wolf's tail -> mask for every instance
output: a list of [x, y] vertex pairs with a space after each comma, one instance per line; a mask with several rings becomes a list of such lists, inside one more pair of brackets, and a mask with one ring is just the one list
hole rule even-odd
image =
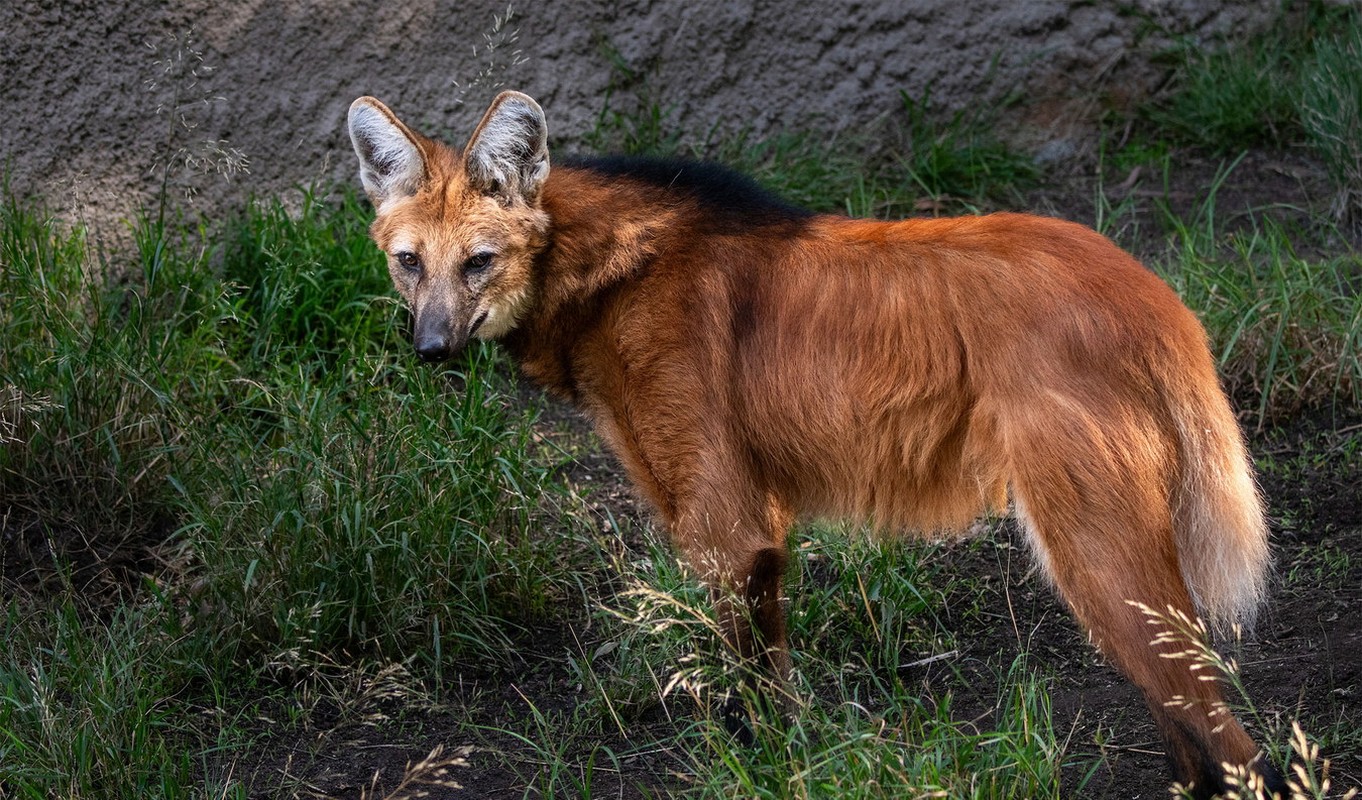
[[1174, 520], [1181, 571], [1200, 616], [1216, 631], [1226, 634], [1236, 625], [1251, 629], [1266, 592], [1271, 559], [1263, 501], [1255, 483], [1241, 432], [1226, 397], [1212, 377], [1211, 381], [1190, 381], [1182, 386], [1180, 402], [1174, 401], [1171, 408], [1180, 438], [1182, 470], [1174, 491]]

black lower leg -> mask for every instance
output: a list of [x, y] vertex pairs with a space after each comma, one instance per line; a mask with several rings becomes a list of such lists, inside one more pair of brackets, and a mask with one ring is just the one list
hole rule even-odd
[[[783, 549], [767, 548], [757, 552], [749, 567], [736, 608], [722, 600], [728, 639], [742, 662], [742, 691], [727, 698], [720, 709], [726, 729], [742, 745], [751, 746], [755, 741], [752, 713], [760, 720], [780, 720], [782, 709], [789, 705], [787, 682], [790, 676], [791, 666], [786, 640], [785, 615], [781, 600], [781, 584], [788, 557]], [[750, 707], [745, 698], [753, 700]]]

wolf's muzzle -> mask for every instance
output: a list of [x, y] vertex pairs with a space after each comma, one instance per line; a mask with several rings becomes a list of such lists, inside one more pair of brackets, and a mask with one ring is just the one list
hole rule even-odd
[[431, 363], [447, 360], [452, 354], [452, 350], [449, 345], [448, 336], [427, 336], [415, 338], [414, 345], [417, 355], [423, 361]]
[[413, 346], [419, 358], [426, 362], [439, 362], [449, 359], [462, 348], [467, 338], [466, 334], [452, 335], [453, 327], [449, 314], [427, 311], [423, 313], [418, 313], [413, 338]]

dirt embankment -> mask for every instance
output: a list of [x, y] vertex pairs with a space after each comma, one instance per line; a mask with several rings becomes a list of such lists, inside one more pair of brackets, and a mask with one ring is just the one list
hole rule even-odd
[[[154, 195], [164, 178], [176, 195], [196, 192], [202, 208], [248, 195], [271, 195], [316, 178], [349, 179], [354, 168], [342, 125], [349, 102], [361, 94], [377, 94], [423, 131], [467, 131], [494, 91], [504, 86], [526, 90], [545, 104], [556, 140], [567, 143], [591, 128], [612, 85], [617, 106], [649, 96], [678, 126], [691, 131], [862, 128], [900, 108], [899, 90], [956, 107], [1002, 90], [1023, 89], [1029, 98], [1093, 98], [1104, 85], [1117, 93], [1144, 91], [1160, 78], [1147, 59], [1173, 33], [1206, 39], [1266, 23], [1274, 4], [1205, 0], [1134, 0], [1127, 2], [892, 0], [846, 3], [829, 0], [730, 0], [714, 3], [583, 0], [519, 4], [508, 21], [505, 0], [355, 0], [338, 4], [296, 0], [48, 2], [24, 0], [0, 6], [0, 96], [6, 109], [0, 146], [15, 191], [48, 195], [57, 207], [96, 219], [117, 219]], [[1025, 120], [1041, 132], [1038, 141], [1062, 136], [1070, 106], [1039, 103]]]

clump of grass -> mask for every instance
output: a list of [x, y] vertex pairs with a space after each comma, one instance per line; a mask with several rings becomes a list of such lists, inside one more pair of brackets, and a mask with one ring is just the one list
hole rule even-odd
[[353, 193], [343, 195], [338, 206], [321, 204], [310, 191], [293, 212], [277, 202], [253, 203], [215, 236], [220, 245], [222, 281], [233, 288], [234, 318], [231, 356], [246, 366], [315, 365], [319, 371], [315, 378], [337, 377], [336, 370], [358, 378], [353, 369], [360, 357], [402, 352], [402, 326], [394, 323], [397, 306], [382, 257], [367, 236], [363, 222], [368, 214]]
[[790, 593], [799, 598], [790, 611], [790, 634], [801, 642], [801, 647], [842, 665], [844, 676], [853, 671], [867, 678], [900, 674], [908, 663], [953, 649], [935, 612], [946, 605], [944, 595], [933, 586], [938, 570], [931, 565], [933, 545], [910, 545], [898, 540], [865, 538], [860, 531], [843, 529], [831, 531], [814, 530], [797, 548], [801, 556], [787, 582]]
[[0, 450], [0, 515], [17, 527], [32, 526], [59, 561], [77, 549], [100, 560], [119, 550], [126, 541], [163, 535], [175, 502], [166, 478], [178, 467], [192, 420], [220, 392], [223, 355], [218, 345], [218, 326], [230, 313], [201, 256], [182, 240], [155, 236], [151, 222], [136, 227], [139, 256], [136, 266], [119, 277], [104, 275], [112, 269], [92, 262], [80, 231], [66, 232], [39, 210], [8, 196], [0, 206], [0, 252], [6, 267], [0, 274], [0, 378], [6, 444]]
[[1307, 407], [1335, 404], [1341, 407], [1362, 403], [1362, 295], [1362, 262], [1355, 253], [1317, 259], [1297, 256], [1288, 233], [1270, 218], [1225, 236], [1215, 228], [1214, 188], [1190, 221], [1169, 215], [1174, 250], [1160, 266], [1168, 280], [1207, 326], [1223, 377], [1232, 393], [1257, 400], [1255, 413], [1260, 424]]
[[1180, 62], [1173, 92], [1146, 112], [1152, 122], [1181, 140], [1193, 143], [1219, 153], [1229, 153], [1256, 146], [1279, 146], [1292, 138], [1298, 123], [1293, 93], [1299, 52], [1276, 27], [1242, 45], [1220, 50], [1209, 50], [1200, 43], [1189, 43], [1177, 54]]
[[1362, 144], [1362, 78], [1355, 67], [1362, 52], [1362, 14], [1347, 5], [1310, 2], [1284, 6], [1276, 22], [1250, 38], [1218, 48], [1207, 48], [1203, 42], [1188, 42], [1175, 52], [1177, 67], [1169, 92], [1146, 108], [1143, 115], [1159, 129], [1176, 139], [1226, 156], [1260, 146], [1283, 148], [1304, 143], [1322, 159], [1336, 191], [1332, 212], [1339, 221], [1362, 210]]
[[911, 186], [932, 199], [952, 198], [975, 203], [990, 199], [998, 200], [1035, 182], [1039, 172], [1032, 160], [1003, 142], [996, 134], [997, 113], [994, 106], [980, 103], [945, 114], [932, 104], [931, 91], [929, 86], [919, 99], [901, 91], [904, 110], [902, 137], [904, 142], [898, 160]]
[[491, 349], [478, 347], [456, 375], [409, 368], [381, 255], [366, 239], [361, 213], [353, 199], [336, 208], [307, 201], [295, 218], [276, 204], [258, 205], [228, 231], [223, 277], [239, 288], [233, 296], [236, 323], [228, 347], [245, 369], [227, 411], [206, 422], [193, 439], [193, 464], [178, 479], [187, 516], [179, 539], [194, 557], [198, 605], [214, 617], [213, 625], [270, 652], [372, 653], [399, 660], [419, 651], [434, 666], [474, 651], [486, 658], [505, 657], [510, 619], [533, 620], [561, 596], [560, 535], [531, 536], [543, 519], [535, 504], [554, 493], [545, 467], [530, 456], [529, 412], [511, 409]]
[[243, 399], [250, 416], [217, 426], [215, 441], [202, 441], [194, 473], [183, 481], [190, 521], [180, 537], [193, 552], [203, 592], [198, 600], [214, 625], [269, 651], [374, 652], [398, 659], [419, 651], [433, 663], [458, 655], [500, 660], [512, 652], [509, 620], [535, 620], [561, 598], [558, 536], [529, 536], [539, 515], [533, 503], [549, 489], [543, 470], [530, 464], [528, 428], [512, 425], [517, 416], [485, 384], [492, 362], [484, 353], [467, 368], [465, 392], [451, 397], [441, 376], [411, 371], [380, 357], [351, 367], [367, 374], [359, 385], [330, 381], [314, 386], [300, 373], [268, 392], [248, 391]]
[[[174, 216], [137, 227], [136, 247], [117, 268], [93, 263], [79, 231], [65, 232], [38, 209], [8, 196], [0, 207], [0, 333], [7, 344], [0, 352], [0, 526], [49, 544], [40, 562], [19, 563], [33, 554], [6, 550], [5, 579], [9, 606], [0, 669], [0, 783], [44, 796], [187, 796], [196, 741], [208, 747], [216, 734], [191, 725], [202, 703], [212, 709], [246, 685], [314, 684], [315, 674], [369, 659], [414, 663], [413, 682], [434, 681], [457, 659], [506, 660], [521, 624], [545, 618], [580, 583], [570, 522], [558, 520], [548, 465], [533, 456], [528, 410], [508, 400], [500, 362], [487, 347], [474, 352], [457, 373], [408, 368], [380, 255], [366, 240], [356, 200], [327, 208], [307, 200], [295, 217], [276, 204], [260, 206], [220, 231], [221, 250], [202, 229], [180, 228]], [[83, 591], [76, 547], [128, 566], [105, 605], [62, 605], [61, 598]], [[51, 575], [45, 595], [32, 575], [13, 593], [9, 578], [35, 570]]]
[[507, 753], [504, 759], [525, 785], [526, 797], [533, 792], [543, 797], [575, 797], [587, 800], [605, 795], [598, 783], [598, 772], [620, 773], [620, 760], [611, 749], [597, 743], [599, 731], [590, 713], [582, 714], [580, 707], [569, 712], [544, 712], [522, 694], [521, 698], [528, 709], [530, 729], [524, 733], [504, 728], [493, 728], [494, 732], [515, 741], [523, 750], [518, 753]]
[[0, 633], [7, 645], [0, 659], [0, 785], [18, 797], [118, 797], [177, 798], [192, 795], [194, 756], [180, 744], [187, 723], [177, 697], [189, 683], [193, 670], [173, 656], [181, 653], [172, 609], [155, 603], [120, 608], [107, 620], [94, 619], [69, 596], [48, 609], [25, 609], [11, 602], [0, 617]]
[[1043, 685], [1020, 663], [998, 683], [999, 704], [993, 721], [978, 727], [955, 720], [951, 695], [924, 699], [913, 686], [877, 697], [874, 710], [849, 692], [813, 703], [788, 722], [757, 721], [755, 746], [750, 750], [733, 748], [725, 731], [714, 722], [703, 722], [686, 734], [699, 796], [776, 798], [833, 796], [853, 798], [926, 797], [1057, 797], [1063, 753], [1050, 722], [1050, 710]]
[[601, 108], [597, 115], [593, 128], [584, 135], [583, 142], [587, 149], [594, 152], [639, 156], [700, 156], [696, 145], [673, 119], [674, 107], [665, 104], [648, 84], [646, 72], [633, 66], [609, 42], [603, 42], [600, 48], [601, 54], [610, 65], [610, 76]]
[[1337, 34], [1321, 41], [1315, 49], [1314, 57], [1305, 64], [1300, 97], [1300, 120], [1312, 149], [1321, 156], [1337, 192], [1332, 205], [1333, 217], [1341, 220], [1362, 212], [1362, 72], [1357, 67], [1362, 61], [1362, 20], [1355, 19]]
[[[605, 696], [603, 716], [624, 730], [634, 730], [648, 702], [622, 689], [671, 697], [670, 714], [700, 709], [693, 722], [681, 721], [674, 740], [694, 797], [886, 797], [902, 796], [1057, 797], [1064, 747], [1054, 733], [1043, 683], [1019, 658], [998, 680], [998, 702], [987, 723], [960, 722], [949, 692], [924, 694], [914, 671], [919, 655], [943, 646], [933, 608], [942, 596], [924, 562], [932, 548], [886, 545], [837, 532], [816, 531], [798, 548], [788, 588], [795, 674], [792, 687], [774, 687], [721, 645], [717, 618], [707, 593], [665, 552], [653, 549], [617, 559], [623, 591], [605, 605], [608, 642], [578, 662], [589, 692], [582, 708]], [[735, 746], [723, 714], [735, 697], [745, 707], [755, 742], [752, 748]], [[768, 698], [782, 692], [797, 711], [783, 721]]]
[[1274, 21], [1255, 34], [1236, 41], [1208, 42], [1186, 38], [1168, 54], [1175, 71], [1163, 96], [1143, 111], [1152, 123], [1179, 139], [1225, 155], [1258, 146], [1282, 147], [1299, 141], [1302, 130], [1302, 90], [1310, 81], [1311, 63], [1341, 30], [1345, 39], [1362, 21], [1353, 8], [1313, 1], [1283, 4]]
[[[40, 207], [7, 195], [0, 204], [0, 364], [5, 440], [0, 449], [0, 525], [5, 535], [3, 655], [0, 659], [0, 784], [25, 796], [100, 797], [185, 797], [191, 793], [194, 751], [181, 747], [181, 737], [195, 737], [180, 698], [201, 670], [198, 642], [178, 627], [178, 612], [146, 574], [162, 574], [158, 555], [179, 514], [172, 476], [183, 467], [197, 425], [224, 395], [228, 369], [220, 337], [231, 315], [230, 302], [189, 235], [143, 219], [134, 226], [135, 251], [115, 262], [95, 261], [80, 229], [64, 230]], [[41, 541], [41, 551], [10, 544]]]

